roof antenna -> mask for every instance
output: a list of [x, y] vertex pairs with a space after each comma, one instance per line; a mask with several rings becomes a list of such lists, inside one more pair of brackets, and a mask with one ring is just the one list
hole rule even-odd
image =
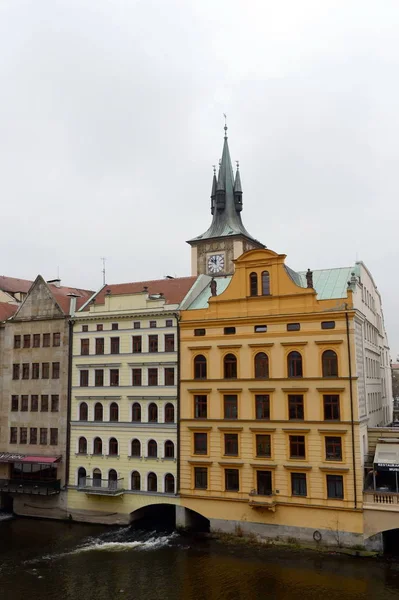
[[227, 139], [227, 129], [228, 131], [227, 122], [227, 116], [224, 112], [223, 114], [225, 121], [224, 129], [225, 131], [225, 139]]
[[106, 266], [105, 268], [106, 261], [106, 257], [101, 257], [101, 259], [103, 266], [102, 272], [103, 276], [103, 285], [105, 285], [106, 281]]

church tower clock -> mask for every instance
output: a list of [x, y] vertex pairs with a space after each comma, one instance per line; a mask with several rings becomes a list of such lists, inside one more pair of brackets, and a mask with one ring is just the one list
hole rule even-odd
[[192, 275], [206, 274], [214, 277], [232, 275], [234, 271], [234, 265], [233, 260], [239, 257], [243, 252], [255, 248], [264, 248], [265, 246], [249, 234], [242, 223], [241, 214], [243, 208], [241, 179], [238, 164], [235, 177], [233, 171], [231, 161], [227, 135], [227, 126], [225, 126], [225, 133], [222, 157], [219, 166], [218, 177], [214, 168], [211, 196], [211, 206], [212, 222], [207, 231], [201, 235], [188, 241], [192, 249]]

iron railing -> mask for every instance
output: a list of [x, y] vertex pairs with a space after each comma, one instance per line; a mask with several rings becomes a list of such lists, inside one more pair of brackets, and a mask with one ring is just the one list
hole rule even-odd
[[83, 491], [87, 493], [93, 494], [108, 495], [121, 495], [124, 491], [124, 478], [116, 479], [105, 479], [86, 477], [84, 477], [79, 480], [78, 485], [78, 490]]
[[15, 479], [0, 479], [0, 492], [20, 493], [23, 494], [47, 496], [58, 494], [60, 493], [61, 484], [60, 480], [47, 481], [43, 480]]

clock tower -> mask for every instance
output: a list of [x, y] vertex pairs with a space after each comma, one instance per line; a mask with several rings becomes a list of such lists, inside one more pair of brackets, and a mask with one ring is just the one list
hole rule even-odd
[[219, 164], [218, 177], [214, 168], [211, 196], [211, 207], [212, 221], [210, 226], [205, 233], [188, 241], [192, 249], [192, 275], [206, 274], [213, 277], [218, 276], [232, 275], [234, 271], [234, 265], [233, 261], [246, 251], [256, 248], [264, 248], [265, 246], [249, 234], [242, 223], [241, 214], [243, 208], [241, 179], [238, 164], [235, 177], [232, 168], [227, 135], [227, 126], [225, 126], [225, 133], [222, 157]]

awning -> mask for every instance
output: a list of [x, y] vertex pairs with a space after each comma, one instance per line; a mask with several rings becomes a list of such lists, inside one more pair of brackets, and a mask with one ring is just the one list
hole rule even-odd
[[393, 443], [377, 443], [376, 450], [374, 458], [374, 465], [378, 470], [382, 471], [399, 472], [399, 444]]
[[46, 464], [52, 464], [61, 461], [62, 456], [32, 456], [16, 453], [0, 453], [0, 463], [23, 463]]

